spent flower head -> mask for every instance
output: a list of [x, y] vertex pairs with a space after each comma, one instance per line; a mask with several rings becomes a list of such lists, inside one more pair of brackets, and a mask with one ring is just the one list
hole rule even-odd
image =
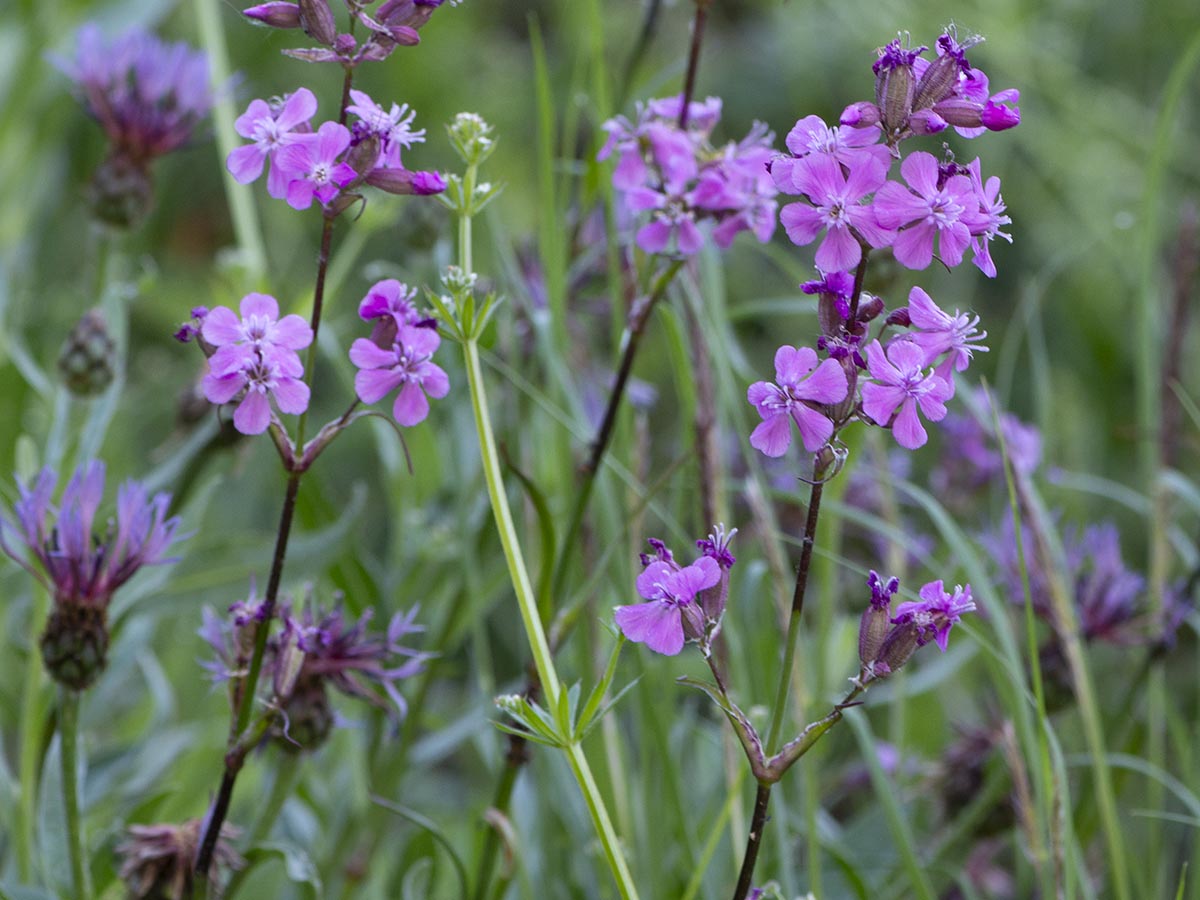
[[[193, 895], [195, 858], [201, 840], [202, 819], [191, 819], [179, 824], [130, 825], [123, 841], [114, 849], [121, 862], [119, 874], [133, 900], [183, 900]], [[213, 869], [208, 880], [218, 892], [227, 872], [245, 867], [245, 861], [231, 845], [241, 830], [225, 822], [221, 827], [213, 857]]]

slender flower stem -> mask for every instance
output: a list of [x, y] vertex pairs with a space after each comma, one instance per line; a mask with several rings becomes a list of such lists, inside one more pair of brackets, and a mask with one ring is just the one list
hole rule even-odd
[[694, 92], [699, 55], [702, 43], [708, 8], [713, 0], [695, 0], [696, 9], [693, 22], [690, 48], [678, 126], [682, 130], [687, 127], [688, 119], [688, 108]]
[[37, 795], [38, 773], [43, 751], [42, 733], [45, 716], [46, 695], [42, 692], [46, 681], [43, 664], [35, 636], [44, 625], [50, 608], [49, 597], [42, 587], [35, 585], [30, 620], [30, 638], [23, 683], [20, 728], [19, 782], [21, 790], [14, 833], [17, 851], [18, 873], [21, 883], [32, 883], [34, 874], [34, 838], [38, 799]]
[[61, 686], [59, 694], [59, 715], [58, 727], [60, 738], [61, 777], [71, 872], [76, 897], [80, 900], [90, 900], [92, 893], [86, 862], [85, 847], [80, 816], [78, 793], [78, 738], [79, 692]]
[[[480, 446], [481, 460], [493, 512], [526, 635], [548, 708], [555, 709], [562, 687], [552, 659], [549, 646], [537, 607], [535, 594], [526, 567], [504, 487], [488, 406], [477, 339], [469, 338], [463, 344], [466, 368]], [[593, 777], [582, 749], [578, 743], [570, 742], [564, 748], [588, 808], [622, 898], [636, 900], [638, 895], [605, 804]]]
[[734, 900], [743, 900], [750, 891], [762, 835], [766, 822], [771, 789], [770, 785], [759, 784], [757, 790], [755, 804], [749, 832], [747, 846], [734, 895]]

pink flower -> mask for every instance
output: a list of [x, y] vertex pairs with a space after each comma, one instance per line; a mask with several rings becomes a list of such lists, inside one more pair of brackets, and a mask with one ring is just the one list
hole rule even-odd
[[390, 347], [384, 348], [365, 338], [356, 339], [350, 350], [350, 359], [360, 370], [355, 377], [356, 394], [365, 403], [374, 403], [398, 387], [400, 391], [393, 405], [393, 416], [401, 426], [417, 425], [427, 417], [429, 410], [427, 397], [444, 398], [450, 389], [446, 372], [430, 360], [441, 342], [437, 332], [432, 328], [403, 325], [398, 330]]
[[990, 254], [990, 243], [996, 236], [1012, 243], [1012, 236], [999, 230], [1012, 222], [1011, 218], [1005, 214], [1006, 207], [1000, 194], [1000, 179], [992, 175], [985, 183], [982, 178], [980, 161], [978, 157], [966, 167], [979, 207], [977, 215], [967, 219], [974, 249], [973, 262], [987, 277], [995, 277], [996, 269]]
[[237, 148], [228, 155], [226, 166], [238, 183], [247, 184], [260, 177], [265, 163], [271, 160], [272, 166], [268, 176], [267, 187], [269, 195], [277, 199], [285, 198], [288, 186], [288, 173], [274, 164], [274, 157], [281, 148], [295, 141], [298, 136], [311, 130], [308, 123], [317, 111], [317, 100], [309, 89], [301, 88], [273, 106], [260, 99], [253, 100], [235, 123], [236, 132], [243, 137], [253, 140], [252, 144]]
[[908, 338], [925, 352], [925, 365], [933, 365], [942, 354], [946, 354], [945, 358], [935, 370], [935, 374], [945, 380], [950, 387], [950, 397], [954, 391], [953, 372], [966, 371], [974, 351], [987, 352], [988, 348], [976, 342], [987, 338], [987, 332], [978, 332], [979, 317], [961, 313], [957, 310], [951, 315], [940, 309], [920, 286], [910, 290], [908, 311], [911, 323], [917, 330], [911, 333]]
[[326, 205], [339, 193], [340, 189], [357, 178], [357, 173], [349, 164], [337, 161], [350, 145], [351, 137], [349, 130], [336, 122], [324, 122], [315, 135], [299, 135], [278, 153], [273, 164], [283, 169], [282, 177], [288, 180], [285, 200], [295, 209], [308, 209], [314, 198]]
[[683, 648], [685, 641], [684, 616], [692, 617], [702, 625], [703, 615], [696, 602], [697, 595], [721, 580], [721, 566], [712, 556], [702, 556], [689, 566], [681, 568], [673, 562], [660, 560], [651, 562], [639, 576], [636, 583], [639, 595], [650, 602], [615, 608], [614, 615], [617, 625], [629, 640], [644, 643], [653, 651], [666, 655], [677, 655]]
[[925, 373], [926, 351], [912, 341], [900, 340], [892, 342], [886, 353], [879, 341], [875, 340], [867, 349], [868, 370], [877, 383], [866, 383], [862, 390], [863, 413], [885, 428], [891, 421], [893, 433], [899, 444], [907, 449], [915, 449], [927, 443], [927, 434], [920, 421], [917, 409], [932, 421], [940, 421], [946, 414], [945, 402], [954, 393], [951, 387], [941, 376]]
[[301, 316], [292, 314], [279, 318], [278, 303], [274, 297], [259, 293], [249, 293], [239, 303], [240, 318], [231, 309], [221, 306], [214, 308], [204, 316], [201, 332], [206, 342], [218, 348], [230, 345], [238, 346], [242, 354], [292, 352], [306, 348], [311, 343], [313, 335], [311, 327]]
[[917, 640], [918, 646], [924, 645], [932, 637], [943, 652], [947, 650], [949, 633], [953, 625], [959, 622], [961, 615], [975, 610], [976, 606], [972, 597], [970, 585], [956, 586], [952, 596], [944, 590], [942, 579], [925, 584], [919, 591], [921, 602], [905, 602], [898, 605], [895, 616], [891, 620], [892, 624], [913, 626], [920, 632]]
[[809, 155], [795, 163], [793, 170], [794, 191], [805, 195], [812, 205], [793, 202], [782, 209], [780, 219], [793, 243], [802, 246], [813, 242], [822, 231], [827, 232], [815, 255], [816, 266], [824, 271], [850, 270], [859, 264], [862, 254], [860, 238], [874, 248], [890, 245], [893, 236], [880, 222], [871, 206], [862, 202], [870, 194], [886, 186], [887, 166], [873, 158], [866, 158], [850, 169], [848, 178], [843, 172], [843, 167], [832, 155]]
[[390, 111], [386, 111], [364, 92], [351, 89], [350, 96], [355, 102], [345, 110], [361, 119], [354, 127], [354, 135], [356, 142], [373, 135], [380, 139], [380, 154], [375, 166], [385, 168], [403, 168], [401, 161], [401, 150], [425, 140], [426, 130], [410, 128], [416, 114], [406, 105], [391, 104]]
[[849, 388], [845, 372], [835, 359], [827, 359], [817, 365], [817, 353], [809, 347], [797, 348], [785, 345], [779, 348], [775, 357], [777, 383], [757, 382], [748, 389], [748, 401], [755, 406], [763, 420], [753, 431], [750, 438], [751, 446], [770, 457], [781, 457], [791, 445], [790, 421], [794, 421], [799, 429], [805, 450], [814, 452], [822, 447], [832, 435], [834, 426], [828, 417], [812, 407], [810, 403], [824, 404], [837, 403], [845, 399]]
[[875, 196], [875, 213], [882, 227], [902, 230], [896, 235], [893, 250], [896, 260], [910, 269], [924, 269], [932, 262], [934, 241], [938, 239], [941, 259], [948, 266], [958, 266], [971, 237], [968, 222], [978, 214], [979, 204], [969, 178], [964, 175], [952, 175], [942, 183], [941, 173], [935, 156], [924, 152], [915, 152], [906, 157], [901, 166], [901, 173], [911, 190], [895, 182], [886, 183]]
[[881, 133], [876, 129], [858, 129], [843, 124], [833, 129], [815, 114], [798, 121], [786, 137], [785, 142], [793, 157], [779, 157], [771, 161], [770, 172], [780, 190], [786, 193], [795, 193], [799, 190], [794, 183], [794, 170], [799, 160], [812, 154], [829, 155], [851, 169], [868, 159], [875, 159], [886, 167], [890, 167], [891, 155], [887, 147], [878, 143]]

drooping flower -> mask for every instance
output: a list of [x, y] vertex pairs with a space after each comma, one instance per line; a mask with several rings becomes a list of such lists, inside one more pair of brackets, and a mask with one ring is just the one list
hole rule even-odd
[[240, 184], [248, 184], [261, 176], [264, 165], [271, 162], [267, 183], [268, 194], [275, 199], [285, 199], [290, 179], [288, 170], [275, 164], [275, 156], [282, 148], [295, 141], [299, 135], [311, 132], [310, 122], [317, 110], [317, 100], [310, 90], [302, 87], [284, 98], [270, 102], [259, 99], [252, 100], [247, 109], [235, 122], [236, 133], [254, 142], [232, 150], [227, 159], [227, 169]]
[[925, 351], [910, 341], [898, 340], [891, 343], [886, 351], [876, 339], [867, 349], [868, 370], [875, 381], [864, 384], [862, 391], [864, 413], [878, 424], [885, 427], [890, 423], [898, 443], [908, 449], [915, 449], [927, 443], [927, 434], [920, 421], [918, 410], [932, 421], [939, 421], [946, 416], [945, 402], [952, 394], [952, 387], [941, 377], [926, 371]]
[[[202, 820], [196, 817], [179, 824], [130, 825], [124, 840], [114, 848], [121, 861], [119, 875], [134, 900], [182, 900], [193, 895], [195, 859], [202, 836]], [[225, 822], [221, 827], [214, 852], [209, 881], [218, 890], [227, 871], [241, 869], [246, 863], [231, 844], [240, 834], [240, 830]]]
[[704, 616], [697, 599], [702, 592], [721, 581], [722, 567], [714, 557], [704, 555], [686, 567], [680, 567], [672, 560], [657, 559], [649, 563], [637, 579], [638, 594], [649, 602], [614, 608], [614, 619], [628, 640], [644, 643], [653, 651], [666, 655], [677, 655], [683, 648], [686, 638], [699, 639], [704, 633]]
[[325, 205], [335, 198], [342, 188], [356, 180], [358, 176], [353, 167], [341, 159], [351, 142], [351, 132], [337, 122], [324, 122], [315, 134], [299, 135], [276, 155], [273, 164], [282, 170], [281, 178], [287, 179], [286, 201], [296, 210], [309, 209], [314, 199]]
[[835, 359], [826, 359], [818, 365], [816, 352], [808, 347], [796, 348], [786, 345], [779, 348], [775, 357], [777, 383], [759, 382], [752, 384], [748, 390], [748, 401], [755, 406], [763, 420], [754, 430], [750, 438], [751, 446], [770, 457], [782, 456], [791, 444], [790, 422], [794, 421], [800, 432], [803, 445], [809, 453], [820, 449], [832, 436], [834, 424], [827, 416], [810, 405], [838, 403], [845, 399], [849, 388], [845, 372]]
[[886, 187], [887, 166], [872, 157], [861, 158], [845, 175], [842, 164], [829, 154], [807, 156], [795, 162], [792, 172], [793, 192], [805, 195], [810, 203], [792, 203], [782, 208], [780, 219], [791, 241], [800, 246], [810, 244], [824, 231], [825, 237], [816, 251], [815, 264], [823, 271], [849, 270], [857, 266], [862, 256], [861, 239], [873, 248], [888, 246], [894, 236], [877, 216], [872, 205], [864, 202], [868, 196]]
[[906, 157], [901, 165], [901, 173], [910, 188], [893, 181], [883, 185], [875, 196], [874, 209], [880, 225], [889, 229], [900, 229], [892, 246], [896, 260], [910, 269], [925, 269], [932, 260], [936, 238], [941, 260], [951, 268], [959, 264], [971, 238], [968, 223], [979, 214], [979, 203], [969, 177], [957, 173], [943, 180], [937, 160], [931, 153], [915, 152]]
[[359, 369], [355, 377], [355, 389], [360, 400], [370, 405], [399, 387], [400, 391], [393, 404], [393, 417], [402, 426], [418, 425], [429, 413], [428, 397], [439, 399], [446, 396], [449, 391], [448, 377], [443, 369], [430, 360], [440, 344], [440, 338], [435, 329], [404, 325], [398, 328], [390, 347], [381, 347], [368, 338], [356, 339], [350, 350], [350, 359]]
[[95, 520], [104, 494], [105, 466], [97, 460], [80, 467], [70, 479], [57, 506], [51, 501], [57, 479], [51, 468], [43, 469], [31, 489], [18, 480], [19, 501], [14, 504], [15, 523], [0, 518], [0, 548], [52, 592], [55, 604], [41, 639], [42, 654], [48, 670], [57, 681], [78, 691], [88, 686], [105, 666], [108, 643], [106, 612], [114, 593], [143, 567], [171, 561], [164, 554], [177, 537], [179, 518], [167, 516], [171, 496], [162, 492], [149, 498], [143, 485], [130, 479], [118, 489], [116, 519], [103, 528]]

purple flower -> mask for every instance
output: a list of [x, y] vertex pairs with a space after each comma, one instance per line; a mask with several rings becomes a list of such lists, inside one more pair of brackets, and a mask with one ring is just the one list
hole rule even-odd
[[818, 365], [816, 352], [808, 347], [796, 348], [785, 345], [778, 349], [775, 357], [776, 383], [756, 382], [748, 390], [748, 401], [755, 406], [763, 420], [753, 431], [750, 438], [751, 446], [770, 457], [781, 457], [791, 444], [790, 421], [794, 421], [799, 429], [805, 450], [814, 452], [822, 447], [833, 434], [834, 425], [826, 415], [809, 405], [838, 403], [845, 399], [849, 389], [846, 373], [835, 359], [826, 359]]
[[216, 307], [205, 317], [201, 332], [205, 340], [217, 348], [209, 361], [209, 372], [202, 380], [203, 393], [210, 402], [224, 405], [242, 393], [242, 399], [234, 413], [234, 425], [242, 434], [260, 434], [269, 427], [272, 415], [268, 398], [273, 397], [282, 413], [299, 414], [307, 409], [310, 393], [308, 386], [302, 381], [303, 367], [297, 351], [310, 345], [313, 335], [308, 323], [295, 314], [279, 318], [277, 301], [269, 295], [251, 293], [240, 302], [241, 319], [226, 307]]
[[849, 318], [850, 310], [850, 299], [853, 293], [854, 277], [849, 271], [838, 271], [827, 273], [819, 272], [823, 277], [819, 280], [815, 280], [802, 283], [800, 287], [803, 293], [811, 295], [825, 295], [831, 298], [835, 309], [843, 322]]
[[234, 123], [238, 134], [254, 142], [235, 149], [228, 156], [226, 165], [235, 180], [244, 185], [260, 178], [265, 162], [272, 161], [267, 183], [268, 193], [273, 198], [282, 199], [286, 196], [289, 182], [288, 171], [274, 164], [274, 157], [282, 147], [294, 142], [300, 134], [312, 131], [309, 123], [317, 110], [317, 100], [309, 89], [301, 88], [279, 101], [269, 103], [260, 99], [252, 100], [247, 109]]
[[[377, 320], [377, 329], [388, 327], [393, 335], [402, 326], [420, 324], [424, 321], [414, 302], [417, 290], [395, 279], [384, 279], [371, 286], [358, 308], [359, 317], [365, 321]], [[386, 341], [377, 340], [373, 332], [372, 339], [385, 348], [391, 341], [390, 335]]]
[[345, 110], [359, 118], [353, 129], [355, 143], [372, 136], [378, 137], [380, 142], [380, 154], [375, 166], [382, 168], [403, 168], [401, 160], [401, 150], [425, 140], [426, 130], [414, 130], [410, 127], [416, 115], [407, 105], [392, 104], [390, 111], [382, 109], [368, 94], [358, 90], [351, 90], [350, 94], [354, 102]]
[[896, 610], [896, 615], [891, 621], [897, 625], [909, 625], [918, 631], [917, 645], [922, 646], [932, 638], [944, 653], [947, 649], [949, 632], [963, 614], [974, 611], [976, 607], [971, 595], [970, 585], [955, 587], [953, 595], [943, 589], [942, 579], [924, 585], [918, 593], [921, 601], [901, 603]]
[[770, 173], [780, 191], [795, 194], [798, 190], [794, 183], [795, 167], [799, 159], [815, 154], [829, 155], [851, 170], [868, 159], [873, 159], [888, 168], [891, 162], [891, 154], [887, 147], [878, 143], [881, 134], [877, 130], [858, 129], [843, 125], [831, 129], [815, 114], [798, 121], [786, 137], [785, 142], [793, 157], [777, 157], [771, 161]]
[[831, 155], [809, 155], [795, 163], [793, 173], [794, 191], [806, 195], [811, 204], [790, 203], [781, 210], [780, 219], [793, 243], [802, 246], [813, 242], [822, 231], [827, 232], [816, 253], [815, 264], [823, 271], [849, 270], [857, 266], [862, 256], [861, 240], [876, 248], [890, 245], [893, 236], [877, 219], [872, 206], [861, 202], [869, 195], [886, 186], [887, 166], [875, 159], [868, 157], [850, 169], [848, 178], [844, 173], [842, 165]]
[[868, 370], [877, 382], [864, 384], [862, 391], [863, 413], [885, 428], [891, 422], [894, 435], [901, 446], [911, 450], [924, 445], [928, 436], [920, 421], [917, 409], [932, 421], [939, 421], [946, 416], [945, 401], [951, 397], [953, 388], [942, 378], [925, 372], [926, 355], [924, 350], [912, 342], [904, 340], [893, 341], [886, 353], [877, 339], [867, 348]]
[[979, 317], [954, 311], [953, 317], [940, 309], [923, 289], [914, 286], [910, 292], [908, 310], [911, 323], [916, 329], [908, 338], [925, 351], [925, 365], [932, 365], [943, 353], [947, 356], [934, 372], [950, 385], [952, 397], [954, 388], [953, 371], [962, 372], [967, 368], [974, 352], [987, 352], [988, 348], [977, 342], [986, 338], [988, 333], [977, 331]]
[[729, 144], [720, 158], [702, 168], [693, 196], [696, 207], [713, 214], [718, 222], [712, 236], [719, 247], [728, 248], [739, 231], [750, 230], [761, 243], [769, 241], [775, 229], [777, 204], [775, 199], [777, 192], [768, 170], [768, 164], [774, 152], [771, 147], [774, 136], [762, 123], [756, 123], [749, 135], [737, 144]]
[[[143, 567], [173, 561], [165, 557], [166, 549], [176, 540], [179, 518], [166, 516], [171, 496], [163, 492], [149, 498], [143, 484], [129, 479], [118, 489], [116, 519], [102, 526], [95, 519], [105, 491], [105, 463], [94, 460], [81, 466], [68, 482], [57, 507], [51, 501], [57, 479], [51, 468], [43, 469], [31, 489], [18, 480], [19, 499], [14, 505], [16, 524], [0, 518], [0, 548], [53, 593], [56, 604], [106, 609], [114, 592]], [[9, 543], [15, 534], [19, 544]]]
[[697, 639], [702, 632], [703, 616], [696, 601], [697, 595], [720, 582], [722, 569], [716, 560], [709, 556], [702, 556], [690, 565], [682, 568], [673, 563], [660, 560], [651, 562], [637, 578], [638, 594], [649, 602], [615, 608], [614, 615], [617, 625], [629, 640], [645, 643], [651, 650], [666, 655], [677, 655], [683, 648], [685, 641], [684, 615], [690, 617], [689, 629]]
[[337, 161], [350, 145], [351, 135], [348, 129], [336, 122], [324, 122], [315, 135], [299, 135], [278, 153], [273, 163], [283, 170], [281, 177], [287, 179], [286, 201], [296, 210], [307, 209], [315, 198], [323, 204], [329, 203], [339, 192], [341, 188], [353, 182], [358, 175], [348, 163]]
[[1012, 243], [1012, 236], [999, 230], [1012, 222], [1011, 218], [1005, 214], [1006, 207], [1000, 195], [1000, 179], [992, 175], [984, 184], [981, 174], [980, 160], [976, 158], [965, 169], [971, 181], [979, 206], [978, 213], [967, 220], [974, 249], [973, 262], [987, 277], [995, 277], [996, 269], [990, 255], [990, 243], [996, 236]]
[[185, 144], [212, 104], [207, 56], [184, 43], [165, 43], [138, 28], [106, 41], [98, 25], [90, 22], [78, 30], [74, 60], [56, 60], [57, 65], [76, 82], [88, 111], [99, 121], [114, 149], [114, 154], [123, 156], [139, 167]]
[[370, 339], [362, 338], [356, 339], [350, 350], [350, 359], [359, 369], [355, 377], [355, 388], [360, 401], [373, 404], [396, 388], [401, 387], [393, 406], [393, 416], [400, 425], [413, 426], [424, 420], [430, 411], [427, 397], [444, 398], [450, 389], [446, 372], [430, 360], [441, 342], [435, 329], [405, 325], [399, 327], [391, 347], [380, 347]]
[[896, 235], [893, 250], [896, 260], [910, 269], [925, 269], [932, 260], [935, 237], [939, 239], [939, 250], [942, 261], [951, 267], [959, 264], [971, 237], [968, 222], [978, 215], [979, 203], [969, 178], [963, 175], [952, 175], [942, 183], [941, 173], [936, 159], [930, 153], [916, 152], [906, 157], [901, 166], [901, 173], [911, 190], [895, 182], [886, 183], [876, 194], [874, 206], [879, 223], [885, 228], [902, 230]]

